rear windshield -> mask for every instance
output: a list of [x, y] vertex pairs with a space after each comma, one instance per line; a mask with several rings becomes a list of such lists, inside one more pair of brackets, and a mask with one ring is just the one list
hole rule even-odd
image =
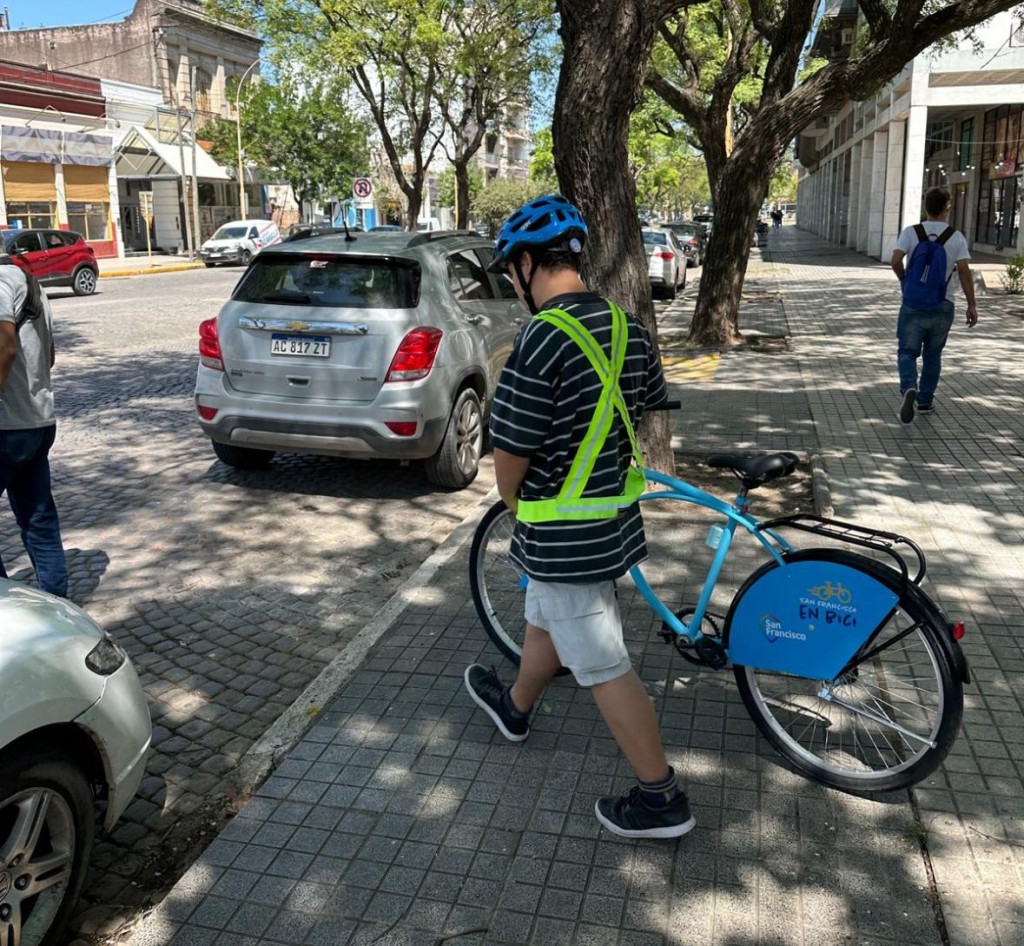
[[232, 298], [239, 301], [331, 307], [404, 309], [416, 306], [419, 279], [419, 267], [411, 261], [380, 258], [321, 256], [273, 255], [265, 251], [256, 257], [252, 265], [235, 289]]
[[224, 226], [217, 230], [211, 239], [217, 240], [230, 239], [239, 239], [244, 238], [247, 234], [248, 230], [248, 226]]
[[697, 235], [703, 230], [698, 224], [670, 224], [669, 227], [677, 234]]
[[643, 234], [644, 243], [650, 245], [667, 245], [667, 238], [664, 233], [660, 232], [645, 231]]

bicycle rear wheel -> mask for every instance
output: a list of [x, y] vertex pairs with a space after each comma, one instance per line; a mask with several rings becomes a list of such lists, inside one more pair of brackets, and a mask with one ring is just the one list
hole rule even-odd
[[524, 575], [512, 561], [509, 553], [515, 518], [503, 502], [499, 501], [488, 510], [475, 531], [470, 553], [470, 586], [477, 613], [489, 636], [503, 654], [517, 666], [520, 661], [525, 630], [524, 608], [525, 592]]
[[938, 636], [944, 632], [922, 604], [905, 595], [879, 633], [863, 648], [865, 656], [850, 670], [834, 680], [814, 680], [740, 666], [733, 667], [737, 684], [746, 708], [765, 737], [798, 771], [815, 781], [844, 791], [866, 793], [906, 789], [930, 774], [945, 758], [959, 731], [963, 712], [963, 684]]

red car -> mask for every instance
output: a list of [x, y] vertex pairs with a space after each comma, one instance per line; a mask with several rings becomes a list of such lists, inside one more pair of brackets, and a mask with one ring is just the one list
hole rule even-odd
[[97, 285], [98, 267], [94, 251], [78, 232], [54, 229], [12, 229], [1, 231], [4, 244], [4, 251], [11, 256], [16, 263], [36, 277], [43, 287], [71, 287], [76, 295], [94, 294]]

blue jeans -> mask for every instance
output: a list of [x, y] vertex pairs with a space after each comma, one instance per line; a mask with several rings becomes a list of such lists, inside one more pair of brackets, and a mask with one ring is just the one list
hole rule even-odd
[[[939, 381], [941, 369], [941, 355], [954, 319], [954, 307], [951, 301], [945, 299], [939, 308], [927, 310], [919, 309], [903, 304], [899, 313], [897, 329], [898, 353], [898, 366], [901, 394], [913, 387], [917, 390], [916, 404], [921, 407], [930, 406]], [[919, 357], [923, 360], [919, 379], [917, 370], [917, 361]]]
[[[6, 490], [9, 503], [21, 532], [22, 540], [34, 567], [38, 585], [45, 591], [63, 597], [67, 596], [68, 584], [66, 561], [61, 539], [58, 514], [52, 495], [48, 455], [55, 439], [55, 425], [24, 430], [0, 431], [0, 495]], [[8, 576], [0, 559], [0, 577]]]

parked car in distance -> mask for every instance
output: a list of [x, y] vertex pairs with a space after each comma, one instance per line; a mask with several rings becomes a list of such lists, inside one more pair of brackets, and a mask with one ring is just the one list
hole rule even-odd
[[4, 251], [11, 256], [15, 263], [31, 274], [46, 288], [70, 287], [76, 295], [88, 295], [96, 291], [99, 270], [94, 250], [78, 232], [56, 229], [11, 229], [1, 231], [4, 245]]
[[650, 282], [654, 290], [660, 290], [668, 299], [673, 299], [680, 288], [685, 288], [687, 275], [686, 257], [673, 231], [669, 229], [643, 228], [642, 235], [648, 258]]
[[401, 232], [360, 234], [352, 241], [336, 234], [283, 244], [259, 253], [216, 318], [201, 323], [195, 400], [199, 423], [221, 462], [242, 469], [266, 466], [278, 451], [367, 459], [382, 458], [424, 462], [427, 478], [445, 488], [463, 488], [477, 476], [485, 426], [497, 380], [520, 326], [530, 318], [506, 276], [488, 274], [494, 243], [469, 232]]
[[272, 221], [255, 219], [234, 221], [222, 225], [200, 248], [200, 257], [205, 265], [212, 266], [231, 263], [247, 265], [262, 248], [279, 243], [282, 238], [277, 224]]
[[0, 941], [18, 946], [60, 944], [89, 866], [98, 817], [102, 817], [102, 829], [109, 832], [132, 800], [142, 778], [151, 739], [151, 723], [145, 695], [126, 653], [85, 613], [68, 602], [13, 581], [0, 578], [0, 622], [3, 644], [0, 654]]
[[417, 222], [417, 230], [422, 232], [424, 231], [429, 232], [440, 231], [442, 228], [438, 217], [433, 217], [420, 218]]
[[692, 220], [705, 226], [708, 237], [712, 231], [714, 222], [714, 214], [709, 212], [705, 212], [703, 213], [698, 213], [693, 215]]
[[377, 225], [369, 228], [368, 232], [402, 232], [404, 228], [398, 225], [392, 224], [385, 224], [381, 225]]
[[702, 223], [687, 221], [672, 221], [664, 225], [675, 234], [686, 256], [688, 266], [700, 266], [705, 254], [707, 239], [707, 232]]

